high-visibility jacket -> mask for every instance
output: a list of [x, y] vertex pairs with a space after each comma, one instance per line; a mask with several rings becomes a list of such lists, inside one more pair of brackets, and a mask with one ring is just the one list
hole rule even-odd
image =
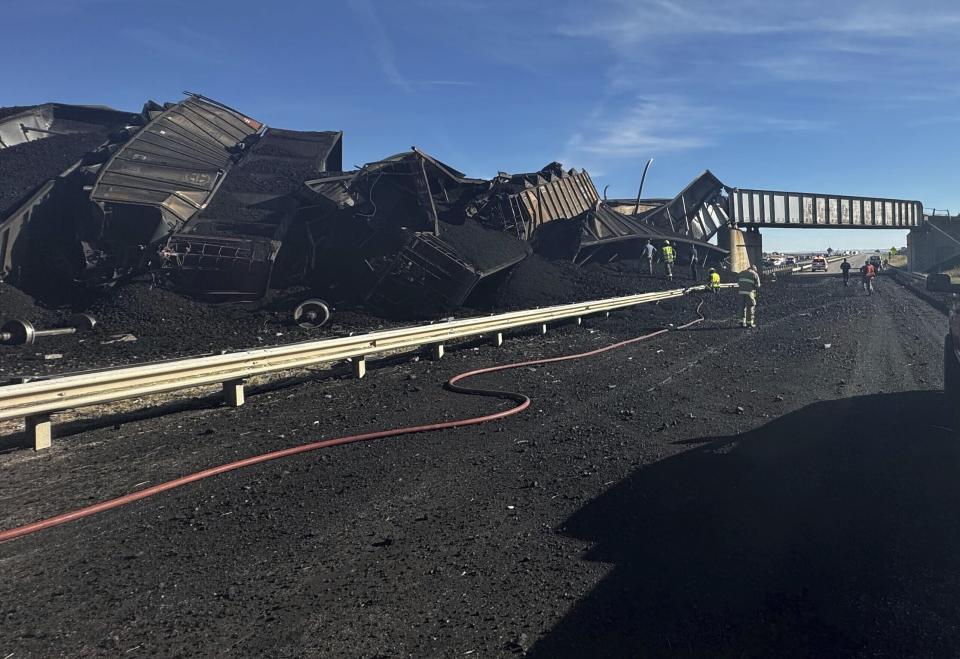
[[710, 274], [710, 284], [712, 288], [716, 289], [720, 287], [721, 278], [718, 272], [714, 272]]
[[753, 296], [755, 293], [761, 286], [759, 277], [757, 273], [751, 270], [746, 270], [741, 272], [738, 279], [738, 289], [740, 294]]
[[662, 252], [664, 259], [667, 263], [673, 263], [675, 260], [675, 255], [673, 247], [669, 245], [662, 246]]

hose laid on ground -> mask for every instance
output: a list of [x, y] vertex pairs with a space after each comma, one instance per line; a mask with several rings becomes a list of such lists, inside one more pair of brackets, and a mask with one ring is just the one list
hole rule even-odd
[[[480, 424], [504, 418], [521, 412], [530, 406], [531, 399], [522, 393], [467, 387], [456, 384], [466, 379], [490, 373], [530, 366], [573, 360], [593, 356], [667, 333], [672, 330], [667, 328], [612, 344], [586, 352], [498, 365], [469, 371], [454, 376], [445, 385], [449, 390], [462, 394], [492, 397], [514, 401], [518, 404], [511, 408], [491, 414], [423, 425], [383, 430], [318, 441], [262, 454], [210, 468], [79, 509], [0, 532], [0, 542], [11, 540], [136, 502], [185, 485], [228, 472], [290, 456], [340, 445], [383, 438]], [[696, 308], [698, 318], [674, 329], [684, 329], [703, 321], [704, 317], [700, 312], [703, 301]]]

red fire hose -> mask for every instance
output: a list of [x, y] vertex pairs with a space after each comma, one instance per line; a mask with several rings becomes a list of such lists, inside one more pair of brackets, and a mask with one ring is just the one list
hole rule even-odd
[[[55, 516], [0, 532], [0, 542], [11, 540], [82, 518], [117, 508], [195, 482], [221, 474], [257, 464], [329, 447], [383, 438], [480, 424], [514, 415], [526, 409], [530, 404], [530, 398], [521, 393], [466, 387], [456, 384], [462, 380], [489, 373], [529, 366], [579, 359], [596, 355], [669, 332], [668, 328], [581, 353], [498, 365], [457, 374], [444, 385], [452, 391], [463, 394], [493, 397], [516, 401], [517, 405], [506, 410], [487, 415], [423, 425], [384, 430], [318, 441], [254, 456], [203, 470], [115, 498]], [[698, 319], [675, 328], [684, 329], [704, 320], [701, 314]]]

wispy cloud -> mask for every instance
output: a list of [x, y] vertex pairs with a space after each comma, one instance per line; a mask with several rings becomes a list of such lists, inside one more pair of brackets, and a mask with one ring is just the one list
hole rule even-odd
[[569, 37], [593, 40], [610, 48], [620, 59], [612, 68], [612, 78], [617, 82], [636, 70], [667, 69], [664, 57], [684, 56], [688, 61], [703, 51], [720, 56], [724, 65], [737, 67], [757, 81], [769, 80], [843, 82], [857, 78], [878, 58], [932, 60], [934, 52], [924, 40], [940, 36], [952, 38], [960, 24], [960, 4], [943, 0], [909, 3], [892, 0], [846, 0], [842, 2], [807, 0], [785, 3], [762, 0], [729, 0], [721, 4], [708, 0], [609, 0], [598, 5], [572, 5], [557, 31]]
[[571, 13], [570, 19], [560, 27], [561, 32], [573, 36], [593, 36], [609, 39], [619, 46], [640, 44], [650, 40], [680, 34], [756, 35], [786, 33], [828, 33], [837, 35], [885, 37], [906, 39], [937, 32], [950, 32], [960, 25], [960, 7], [951, 1], [908, 3], [885, 0], [849, 0], [831, 3], [808, 0], [786, 3], [763, 0], [728, 0], [720, 4], [710, 0], [613, 0], [602, 5], [582, 5]]
[[827, 121], [800, 118], [759, 116], [727, 111], [720, 107], [681, 96], [659, 95], [654, 97], [642, 96], [627, 98], [609, 99], [594, 109], [589, 118], [582, 123], [582, 127], [567, 140], [562, 161], [579, 166], [589, 165], [591, 170], [606, 161], [616, 159], [634, 159], [695, 150], [715, 146], [730, 135], [749, 134], [820, 131], [832, 129], [833, 124]]
[[349, 6], [356, 15], [361, 26], [365, 30], [382, 71], [388, 81], [395, 86], [408, 93], [413, 91], [412, 85], [401, 73], [397, 65], [394, 48], [371, 0], [349, 0]]
[[585, 130], [574, 134], [567, 143], [567, 150], [572, 153], [583, 153], [605, 157], [636, 157], [654, 153], [688, 150], [703, 147], [710, 143], [709, 135], [696, 129], [705, 119], [705, 111], [687, 104], [675, 98], [657, 99], [639, 97], [631, 102], [624, 113], [597, 119]]
[[898, 0], [796, 0], [789, 3], [751, 0], [600, 0], [594, 4], [569, 3], [562, 13], [557, 33], [608, 54], [603, 88], [592, 111], [566, 141], [566, 156], [591, 160], [635, 158], [700, 149], [724, 143], [730, 135], [833, 130], [835, 124], [828, 118], [804, 116], [816, 98], [849, 109], [867, 101], [867, 95], [851, 96], [851, 82], [877, 94], [868, 103], [883, 104], [925, 91], [924, 86], [944, 85], [960, 76], [960, 45], [954, 46], [953, 35], [960, 23], [960, 5], [953, 0], [922, 0], [910, 3]]

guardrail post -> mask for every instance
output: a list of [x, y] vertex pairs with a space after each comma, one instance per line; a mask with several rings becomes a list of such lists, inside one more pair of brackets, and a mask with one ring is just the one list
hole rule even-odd
[[366, 364], [365, 357], [362, 356], [353, 358], [352, 363], [352, 368], [353, 374], [356, 378], [361, 379], [365, 376], [366, 372]]
[[38, 451], [50, 448], [52, 441], [52, 427], [50, 414], [39, 414], [31, 416], [25, 418], [25, 431], [28, 439], [32, 439], [33, 443], [34, 449]]
[[435, 360], [439, 360], [443, 358], [444, 352], [444, 344], [439, 343], [431, 345], [431, 357]]
[[241, 379], [228, 381], [223, 383], [222, 388], [225, 402], [228, 406], [235, 407], [242, 406], [245, 402], [245, 390], [244, 388], [245, 380]]
[[503, 345], [504, 340], [502, 332], [495, 332], [493, 339], [493, 346], [499, 347]]

